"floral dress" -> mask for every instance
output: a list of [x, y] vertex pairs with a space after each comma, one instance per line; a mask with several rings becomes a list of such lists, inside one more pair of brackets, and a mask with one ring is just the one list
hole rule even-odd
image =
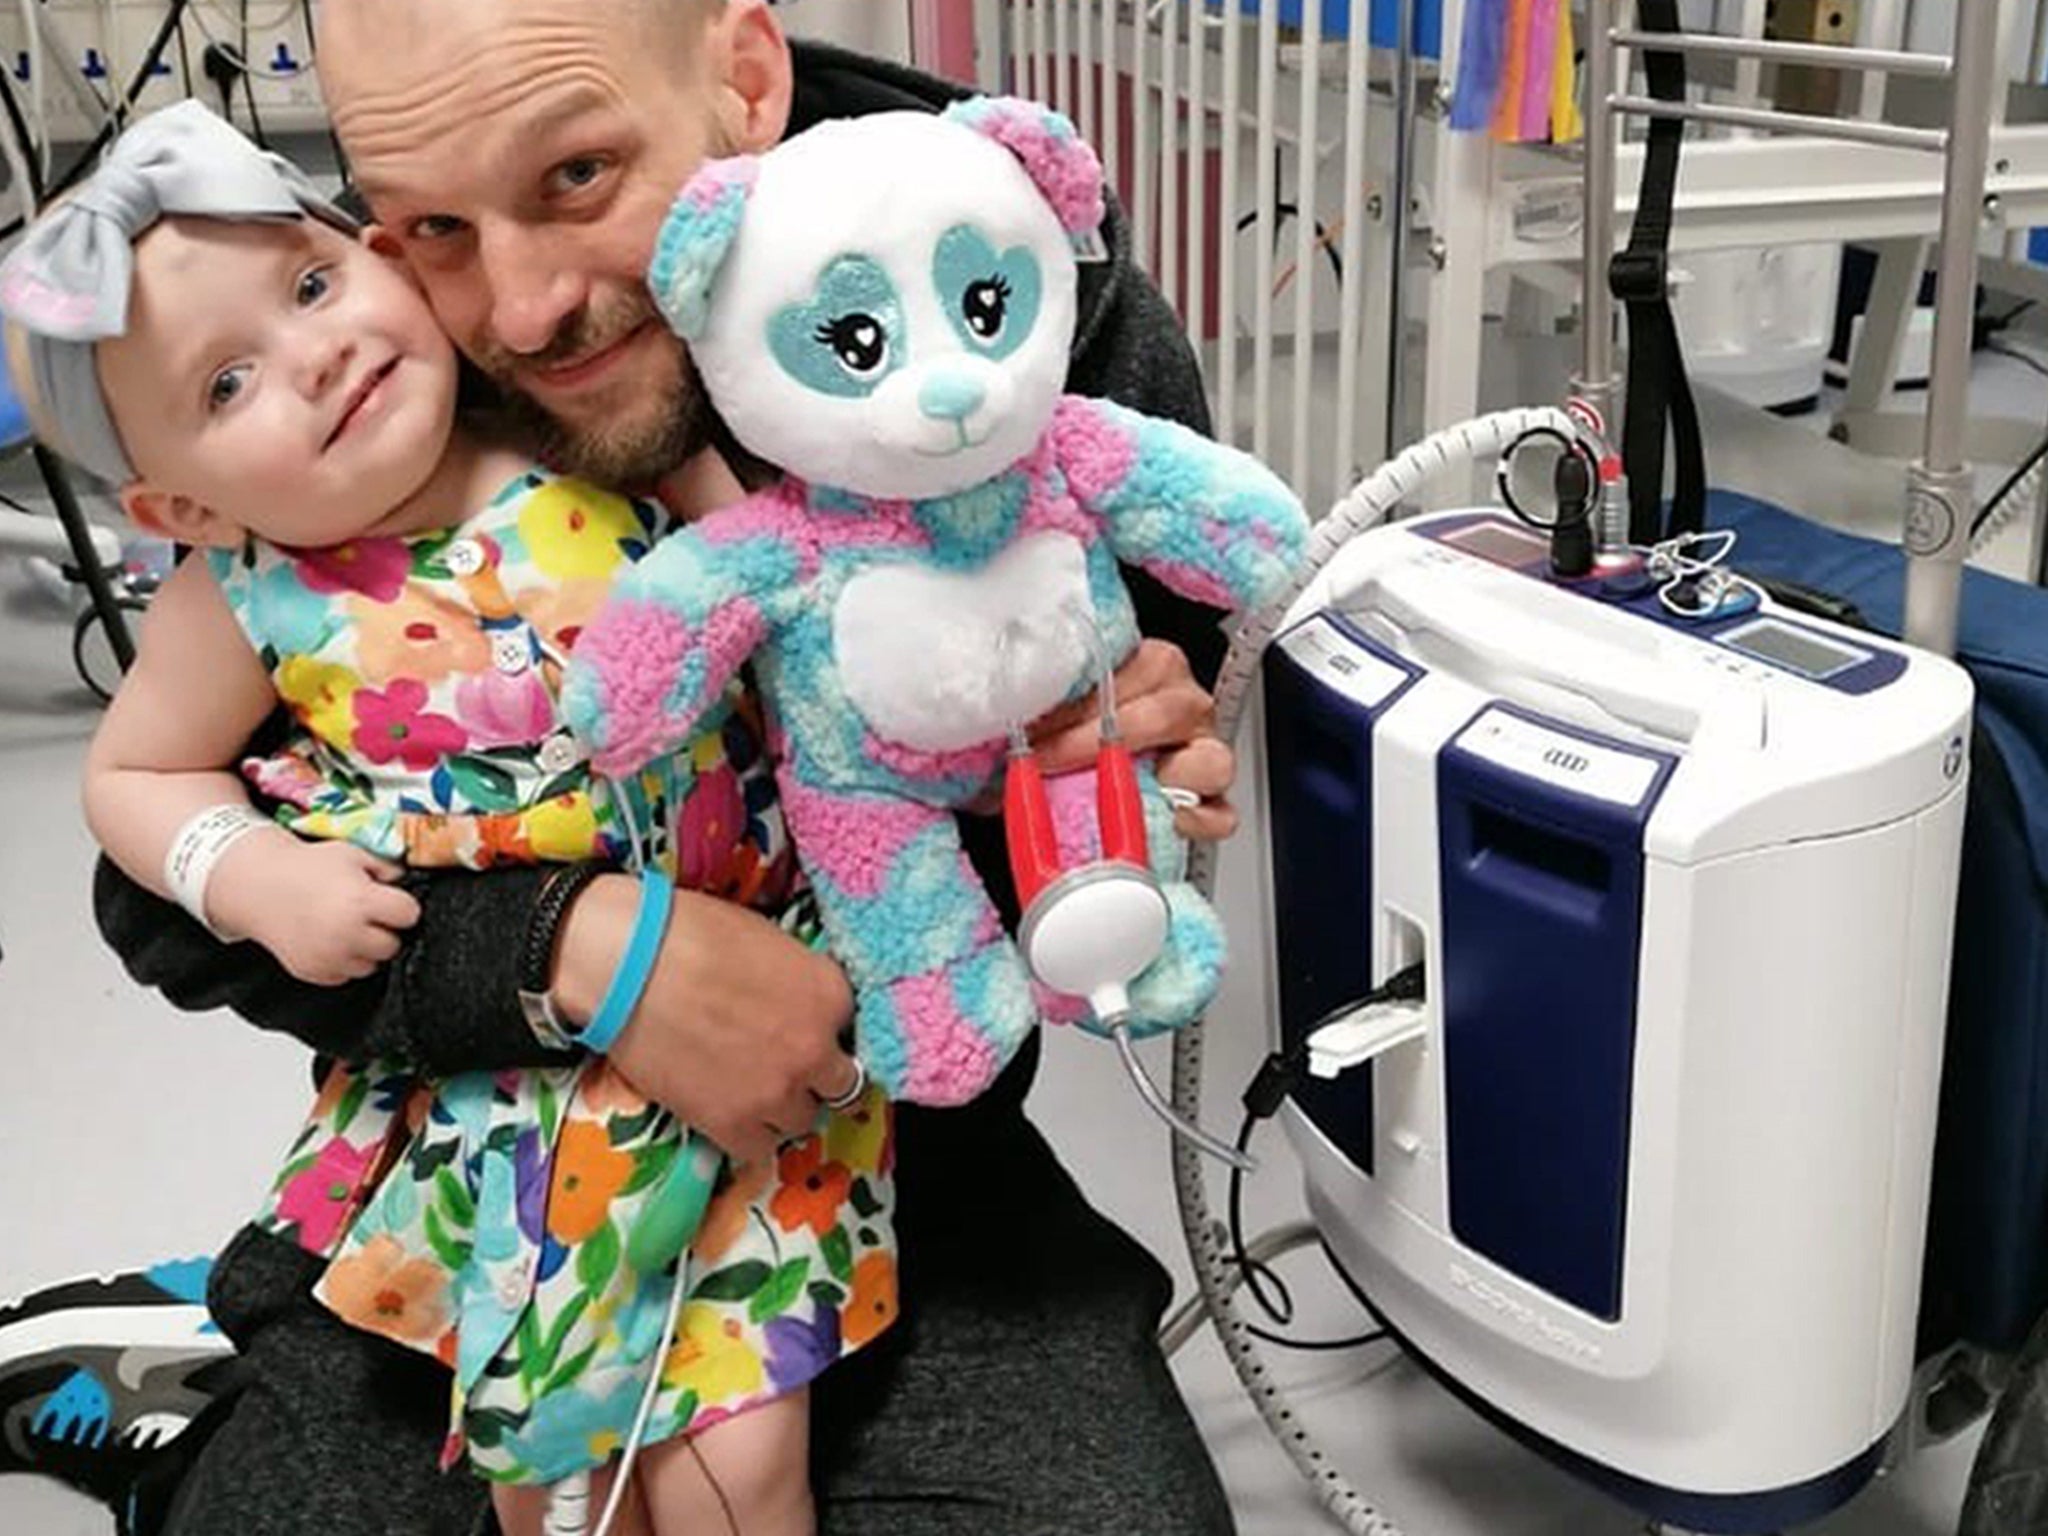
[[[649, 1440], [696, 1430], [798, 1387], [887, 1327], [896, 1314], [891, 1117], [876, 1093], [782, 1147], [775, 1163], [737, 1172], [596, 1057], [567, 1066], [425, 1079], [387, 1064], [335, 1067], [275, 1182], [260, 1223], [331, 1261], [316, 1292], [341, 1319], [440, 1358], [455, 1374], [448, 1456], [508, 1482], [552, 1481], [612, 1456], [658, 1375]], [[624, 563], [638, 558], [666, 528], [661, 510], [534, 469], [456, 529], [304, 552], [256, 544], [211, 558], [215, 578], [301, 728], [286, 748], [243, 769], [301, 835], [347, 839], [406, 864], [471, 867], [598, 857], [656, 863], [686, 886], [803, 918], [758, 724], [743, 699], [684, 753], [622, 785], [595, 778], [555, 709], [562, 660]], [[683, 1260], [642, 1252], [638, 1224], [665, 1187], [709, 1197]], [[678, 1272], [687, 1288], [673, 1347], [654, 1359]]]

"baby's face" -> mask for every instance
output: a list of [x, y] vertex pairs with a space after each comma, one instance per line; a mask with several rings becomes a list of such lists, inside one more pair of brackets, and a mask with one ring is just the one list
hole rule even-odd
[[224, 523], [217, 542], [236, 542], [243, 530], [287, 546], [335, 545], [370, 529], [421, 487], [445, 453], [452, 428], [457, 374], [456, 355], [400, 266], [314, 219], [260, 224], [174, 217], [158, 224], [138, 244], [128, 331], [97, 347], [99, 375], [129, 458], [143, 481], [211, 508]]

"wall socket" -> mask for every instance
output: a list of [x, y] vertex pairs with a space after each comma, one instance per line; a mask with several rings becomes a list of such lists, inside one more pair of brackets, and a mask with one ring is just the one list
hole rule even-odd
[[[61, 69], [93, 89], [101, 101], [113, 102], [133, 81], [169, 10], [166, 0], [37, 0], [49, 25], [42, 51], [31, 50], [18, 5], [0, 2], [0, 61], [18, 100], [28, 111], [39, 66], [44, 117], [53, 142], [74, 145], [89, 140], [104, 122], [104, 108], [81, 99], [56, 73]], [[312, 46], [303, 5], [258, 0], [248, 8], [247, 55], [251, 68], [246, 90], [238, 80], [230, 91], [229, 114], [244, 131], [253, 127], [248, 102], [252, 94], [265, 136], [322, 131], [328, 122], [311, 66]], [[209, 31], [232, 49], [242, 45], [236, 0], [210, 0], [202, 19], [190, 11], [168, 44], [138, 96], [134, 110], [142, 113], [193, 95], [218, 111], [223, 107], [220, 90], [202, 71]]]

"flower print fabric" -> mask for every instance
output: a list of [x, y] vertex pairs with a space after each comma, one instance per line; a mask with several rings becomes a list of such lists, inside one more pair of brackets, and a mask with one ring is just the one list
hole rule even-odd
[[[662, 510], [535, 469], [517, 478], [460, 528], [410, 536], [366, 538], [329, 550], [292, 550], [258, 543], [209, 557], [225, 598], [267, 667], [301, 732], [281, 753], [244, 765], [250, 781], [285, 804], [280, 820], [307, 836], [346, 839], [416, 867], [623, 856], [633, 836], [628, 817], [605, 796], [555, 711], [560, 665], [576, 635], [601, 604], [613, 575], [652, 546], [667, 524]], [[631, 821], [666, 824], [681, 781], [643, 775], [648, 802]]]
[[[318, 1294], [341, 1319], [441, 1359], [456, 1375], [450, 1451], [499, 1481], [551, 1480], [607, 1459], [630, 1428], [651, 1374], [660, 1374], [652, 1437], [703, 1427], [798, 1386], [877, 1335], [896, 1312], [890, 1109], [876, 1093], [784, 1147], [774, 1165], [733, 1171], [599, 1059], [544, 1071], [469, 1074], [435, 1083], [384, 1065], [334, 1067], [266, 1202], [262, 1223], [331, 1261]], [[244, 768], [302, 835], [345, 838], [417, 867], [622, 857], [629, 843], [687, 887], [760, 907], [786, 908], [794, 877], [756, 712], [745, 699], [674, 761], [621, 787], [594, 780], [563, 733], [556, 706], [561, 661], [621, 570], [665, 531], [661, 511], [536, 470], [455, 530], [313, 552], [254, 547], [213, 561], [221, 586], [301, 729], [287, 748]], [[713, 1193], [682, 1269], [685, 1297], [672, 1349], [653, 1360], [677, 1270], [639, 1274], [631, 1260], [634, 1225], [678, 1157], [696, 1158]], [[783, 923], [810, 937], [816, 921], [799, 902]]]

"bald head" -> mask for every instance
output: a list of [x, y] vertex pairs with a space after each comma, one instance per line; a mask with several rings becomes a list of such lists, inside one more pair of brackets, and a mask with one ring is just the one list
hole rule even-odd
[[767, 0], [322, 0], [318, 62], [331, 119], [374, 218], [420, 279], [441, 323], [474, 362], [554, 429], [550, 450], [588, 475], [609, 480], [654, 478], [701, 435], [701, 413], [685, 354], [654, 313], [644, 276], [663, 217], [688, 176], [710, 155], [765, 149], [782, 138], [794, 83], [787, 45]]
[[701, 32], [701, 23], [722, 9], [725, 0], [597, 0], [589, 7], [572, 0], [324, 0], [316, 15], [317, 51], [323, 90], [332, 98], [332, 78], [399, 57], [423, 45], [436, 47], [454, 41], [482, 45], [507, 23], [528, 18], [546, 21], [552, 12], [566, 18], [582, 18], [601, 5], [606, 27], [616, 34], [633, 36], [636, 46], [675, 51], [676, 58], [687, 56]]

